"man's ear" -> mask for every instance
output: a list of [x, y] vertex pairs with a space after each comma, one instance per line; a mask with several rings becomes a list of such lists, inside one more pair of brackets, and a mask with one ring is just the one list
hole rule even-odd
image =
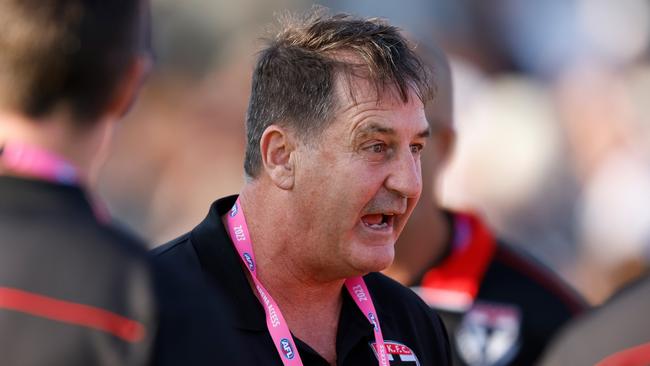
[[152, 67], [152, 62], [150, 56], [136, 56], [128, 66], [122, 78], [117, 84], [111, 99], [106, 109], [105, 115], [111, 118], [121, 118], [128, 112], [135, 101], [144, 82]]
[[284, 190], [288, 190], [293, 188], [295, 177], [295, 170], [294, 163], [296, 159], [291, 157], [295, 150], [295, 144], [291, 134], [285, 129], [277, 125], [270, 125], [263, 133], [260, 140], [260, 149], [263, 168], [267, 174], [277, 187]]

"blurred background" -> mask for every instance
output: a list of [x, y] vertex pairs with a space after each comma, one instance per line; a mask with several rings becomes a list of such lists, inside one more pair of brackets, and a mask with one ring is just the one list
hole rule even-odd
[[[646, 271], [650, 262], [650, 102], [650, 2], [646, 0], [406, 0], [334, 0], [318, 2], [334, 11], [383, 17], [404, 29], [418, 45], [439, 44], [451, 58], [455, 88], [455, 125], [459, 138], [454, 155], [438, 187], [445, 206], [481, 212], [497, 232], [524, 248], [558, 272], [593, 304], [600, 303], [622, 284]], [[243, 182], [244, 123], [252, 66], [268, 25], [283, 11], [305, 11], [315, 3], [296, 0], [240, 0], [236, 2], [216, 0], [152, 0], [156, 67], [132, 113], [120, 128], [113, 156], [104, 170], [100, 189], [114, 215], [127, 227], [157, 246], [194, 227], [206, 214], [211, 201], [221, 196], [238, 192]]]

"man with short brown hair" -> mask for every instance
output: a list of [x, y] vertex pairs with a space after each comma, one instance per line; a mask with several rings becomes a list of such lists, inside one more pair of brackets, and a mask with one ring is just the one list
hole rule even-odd
[[246, 182], [239, 196], [224, 197], [213, 204], [207, 218], [192, 231], [156, 250], [160, 262], [173, 266], [191, 262], [214, 282], [214, 291], [233, 298], [227, 305], [235, 310], [233, 334], [244, 335], [256, 365], [447, 365], [450, 359], [447, 338], [439, 318], [409, 290], [376, 272], [387, 267], [393, 259], [393, 246], [421, 192], [420, 157], [430, 130], [424, 115], [424, 104], [433, 95], [428, 71], [399, 31], [382, 20], [356, 18], [346, 15], [329, 16], [318, 11], [305, 18], [289, 18], [261, 52], [253, 74], [252, 91], [247, 117]]

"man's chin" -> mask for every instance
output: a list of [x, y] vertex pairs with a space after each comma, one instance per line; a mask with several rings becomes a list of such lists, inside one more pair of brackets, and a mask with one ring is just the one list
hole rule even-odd
[[366, 248], [366, 252], [361, 256], [357, 257], [352, 266], [357, 270], [358, 275], [364, 275], [371, 272], [379, 272], [387, 268], [392, 264], [394, 257], [394, 246], [391, 244], [385, 246], [369, 248]]

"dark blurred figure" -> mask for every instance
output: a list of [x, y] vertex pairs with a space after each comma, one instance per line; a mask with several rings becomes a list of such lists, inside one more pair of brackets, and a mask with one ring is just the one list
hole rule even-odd
[[495, 236], [481, 219], [474, 215], [443, 210], [436, 202], [433, 186], [441, 167], [451, 153], [454, 142], [451, 74], [447, 59], [440, 49], [427, 50], [435, 66], [434, 75], [438, 88], [436, 97], [426, 110], [427, 117], [432, 127], [433, 151], [428, 150], [422, 156], [423, 194], [396, 246], [396, 257], [393, 265], [384, 273], [413, 288], [433, 308], [441, 314], [452, 340], [457, 365], [530, 365], [536, 360], [555, 331], [566, 322], [585, 308], [584, 302], [557, 277], [544, 267]]
[[644, 366], [650, 364], [650, 318], [647, 313], [650, 308], [650, 276], [646, 275], [620, 291], [604, 304], [572, 322], [556, 337], [539, 365], [607, 365]]
[[[0, 0], [0, 175], [0, 364], [5, 365], [95, 365], [202, 364], [211, 345], [218, 343], [232, 352], [233, 348], [217, 336], [224, 315], [214, 311], [211, 298], [197, 296], [199, 288], [186, 286], [178, 276], [152, 267], [143, 243], [110, 225], [108, 216], [89, 191], [118, 122], [134, 100], [151, 63], [149, 56], [149, 1], [116, 0], [112, 1], [82, 0]], [[226, 364], [234, 364], [222, 350], [212, 347]]]

